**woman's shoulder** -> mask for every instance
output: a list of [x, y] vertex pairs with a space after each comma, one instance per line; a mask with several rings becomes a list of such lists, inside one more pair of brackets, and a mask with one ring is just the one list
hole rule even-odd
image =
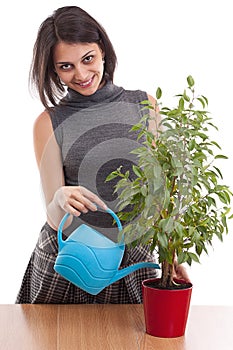
[[156, 104], [156, 100], [152, 95], [148, 94], [147, 95], [148, 99], [153, 106], [157, 105]]
[[45, 110], [40, 114], [38, 115], [34, 122], [33, 129], [33, 133], [35, 138], [36, 138], [42, 135], [45, 137], [49, 137], [53, 133], [53, 129], [51, 120], [49, 112], [46, 110]]

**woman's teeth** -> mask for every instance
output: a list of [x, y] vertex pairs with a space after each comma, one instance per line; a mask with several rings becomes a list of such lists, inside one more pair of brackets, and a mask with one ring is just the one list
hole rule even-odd
[[92, 78], [88, 81], [83, 83], [79, 83], [80, 86], [85, 86], [91, 83], [92, 79]]

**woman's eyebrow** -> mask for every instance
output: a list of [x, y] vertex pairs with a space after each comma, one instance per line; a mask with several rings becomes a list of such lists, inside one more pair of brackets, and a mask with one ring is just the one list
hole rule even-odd
[[[83, 59], [95, 50], [91, 50], [89, 51], [82, 56], [81, 59]], [[64, 61], [58, 61], [60, 62], [56, 62], [56, 64], [67, 64], [70, 62], [66, 61], [62, 62]]]
[[88, 52], [84, 55], [83, 55], [81, 59], [85, 58], [85, 57], [94, 51], [95, 50], [91, 50]]

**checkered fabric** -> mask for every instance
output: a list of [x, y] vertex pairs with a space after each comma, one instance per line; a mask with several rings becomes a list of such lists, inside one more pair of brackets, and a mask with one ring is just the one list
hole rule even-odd
[[[54, 271], [54, 265], [58, 251], [57, 236], [57, 232], [46, 223], [41, 230], [38, 241], [31, 257], [24, 276], [21, 287], [16, 300], [16, 304], [30, 303], [83, 304], [90, 304], [94, 303], [105, 304], [109, 303], [120, 304], [132, 303], [133, 304], [142, 303], [142, 281], [148, 278], [153, 278], [157, 276], [156, 270], [151, 268], [142, 268], [107, 287], [97, 295], [91, 295], [77, 287], [62, 277]], [[126, 253], [123, 260], [122, 268], [141, 261], [154, 261], [153, 257], [149, 251], [148, 247], [137, 247], [132, 249], [126, 249]]]

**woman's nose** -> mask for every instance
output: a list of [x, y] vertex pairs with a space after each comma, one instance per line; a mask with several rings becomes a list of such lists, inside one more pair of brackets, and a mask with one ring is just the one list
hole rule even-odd
[[86, 68], [83, 66], [77, 66], [76, 68], [75, 66], [74, 76], [76, 80], [80, 80], [80, 81], [84, 80], [87, 76], [86, 72], [87, 72]]

